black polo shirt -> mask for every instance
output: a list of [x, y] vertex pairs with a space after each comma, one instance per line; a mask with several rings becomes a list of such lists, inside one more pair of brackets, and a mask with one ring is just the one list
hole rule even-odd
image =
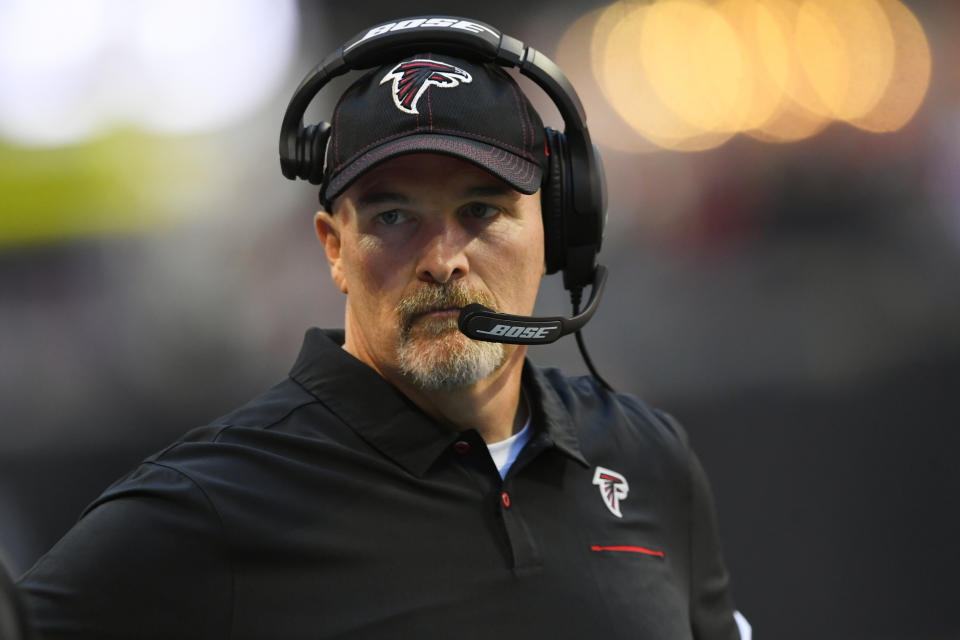
[[190, 433], [113, 485], [87, 509], [77, 525], [20, 580], [27, 606], [40, 637], [287, 638], [522, 638], [737, 639], [738, 635], [706, 479], [679, 426], [630, 396], [608, 394], [590, 378], [570, 378], [525, 364], [523, 383], [531, 404], [534, 435], [502, 481], [478, 432], [454, 432], [434, 422], [374, 371], [342, 350], [343, 333], [312, 329], [289, 378], [244, 407]]

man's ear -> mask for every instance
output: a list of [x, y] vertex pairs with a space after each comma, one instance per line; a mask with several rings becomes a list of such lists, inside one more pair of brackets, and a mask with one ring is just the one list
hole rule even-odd
[[344, 294], [348, 293], [342, 266], [341, 253], [341, 242], [340, 233], [337, 222], [331, 214], [323, 209], [315, 214], [315, 227], [316, 233], [325, 250], [331, 271], [331, 277], [334, 283]]

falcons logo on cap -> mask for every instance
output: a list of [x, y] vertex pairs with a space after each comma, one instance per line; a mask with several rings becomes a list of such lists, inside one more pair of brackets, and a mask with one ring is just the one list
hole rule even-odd
[[600, 492], [606, 506], [615, 516], [622, 518], [622, 514], [620, 508], [620, 501], [626, 499], [629, 491], [629, 486], [624, 476], [614, 471], [598, 466], [593, 477], [593, 484], [598, 486]]
[[392, 79], [392, 94], [395, 105], [403, 112], [411, 114], [418, 114], [417, 104], [421, 96], [430, 85], [444, 88], [455, 87], [461, 83], [469, 83], [473, 80], [469, 73], [455, 66], [442, 62], [423, 59], [413, 59], [398, 64], [388, 73], [383, 77], [379, 84], [383, 84]]

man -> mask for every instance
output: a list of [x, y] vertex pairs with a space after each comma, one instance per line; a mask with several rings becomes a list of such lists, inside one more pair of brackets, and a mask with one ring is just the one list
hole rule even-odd
[[[298, 638], [739, 638], [706, 479], [679, 425], [631, 397], [610, 393], [591, 378], [571, 378], [530, 365], [523, 346], [473, 341], [457, 330], [458, 311], [472, 302], [511, 314], [530, 314], [544, 270], [544, 238], [539, 187], [548, 164], [540, 119], [514, 81], [501, 68], [429, 53], [370, 71], [347, 90], [335, 110], [321, 197], [331, 205], [314, 220], [335, 283], [346, 296], [345, 331], [310, 330], [290, 376], [260, 398], [173, 444], [105, 491], [69, 533], [20, 580], [39, 637]], [[424, 59], [456, 69], [457, 82], [438, 81], [412, 93], [393, 81], [398, 65]]]

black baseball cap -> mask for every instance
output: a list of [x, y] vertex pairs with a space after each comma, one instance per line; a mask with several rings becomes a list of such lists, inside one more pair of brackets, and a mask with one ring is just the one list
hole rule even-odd
[[513, 78], [497, 65], [480, 63], [443, 55], [423, 53], [386, 65], [367, 73], [347, 89], [335, 108], [326, 156], [321, 201], [328, 205], [364, 172], [389, 159], [409, 153], [438, 153], [460, 158], [488, 171], [521, 193], [532, 194], [539, 190], [547, 162], [544, 129], [541, 119]]

